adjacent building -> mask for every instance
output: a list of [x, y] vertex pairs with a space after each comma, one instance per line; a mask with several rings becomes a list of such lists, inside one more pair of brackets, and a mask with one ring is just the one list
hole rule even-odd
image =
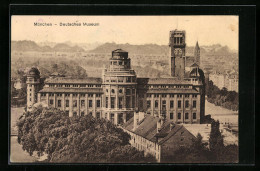
[[209, 80], [211, 80], [215, 86], [216, 85], [219, 89], [226, 88], [227, 88], [228, 91], [234, 91], [238, 92], [238, 87], [239, 83], [238, 76], [238, 72], [237, 72], [233, 70], [232, 71], [224, 73], [221, 73], [215, 72], [211, 74], [209, 74]]
[[186, 147], [191, 145], [196, 138], [193, 134], [192, 134], [182, 125], [175, 124], [171, 121], [167, 119], [158, 117], [152, 116], [143, 112], [135, 112], [134, 116], [122, 126], [122, 129], [128, 133], [131, 137], [130, 144], [137, 149], [144, 152], [145, 155], [149, 154], [155, 157], [158, 162], [172, 162], [171, 160], [175, 151], [182, 147]]

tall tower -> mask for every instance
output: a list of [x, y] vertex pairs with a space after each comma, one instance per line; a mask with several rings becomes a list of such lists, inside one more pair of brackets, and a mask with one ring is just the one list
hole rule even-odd
[[185, 40], [185, 35], [186, 35], [185, 31], [173, 30], [174, 31], [170, 31], [170, 35], [169, 44], [170, 50], [171, 76], [180, 78], [180, 79], [184, 78], [185, 68], [185, 49], [186, 45]]
[[34, 67], [33, 67], [28, 71], [27, 76], [27, 82], [26, 80], [27, 88], [27, 109], [29, 109], [31, 108], [33, 104], [37, 102], [37, 92], [39, 91], [40, 85], [40, 73], [38, 69]]
[[112, 51], [112, 56], [109, 61], [110, 63], [109, 68], [104, 70], [103, 77], [103, 92], [104, 90], [103, 99], [103, 105], [104, 117], [111, 121], [112, 123], [116, 124], [120, 124], [125, 122], [133, 116], [136, 105], [136, 88], [137, 84], [135, 71], [131, 69], [131, 61], [128, 57], [128, 52], [118, 49], [116, 50]]
[[194, 53], [195, 63], [200, 66], [200, 48], [198, 42], [199, 41], [197, 41], [194, 51]]

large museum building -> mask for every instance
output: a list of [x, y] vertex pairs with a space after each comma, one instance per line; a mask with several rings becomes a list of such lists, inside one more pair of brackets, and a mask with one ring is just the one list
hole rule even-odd
[[[203, 71], [199, 67], [200, 55], [198, 43], [195, 48], [193, 57], [186, 58], [185, 53], [186, 47], [185, 38], [186, 34], [185, 31], [174, 30], [170, 32], [170, 39], [169, 43], [170, 55], [169, 59], [170, 63], [170, 74], [169, 78], [137, 78], [136, 73], [131, 67], [131, 60], [128, 56], [128, 52], [121, 49], [112, 50], [112, 55], [109, 61], [109, 67], [105, 69], [102, 74], [102, 78], [97, 78], [89, 77], [81, 79], [58, 76], [48, 78], [41, 82], [40, 73], [38, 69], [34, 67], [29, 70], [27, 76], [27, 106], [29, 110], [36, 103], [46, 103], [48, 107], [54, 107], [65, 111], [70, 117], [77, 116], [91, 115], [97, 118], [104, 118], [116, 124], [121, 124], [125, 123], [133, 116], [135, 111], [140, 111], [152, 116], [159, 116], [175, 123], [201, 123], [205, 112], [205, 84]], [[192, 59], [194, 63], [188, 67], [187, 64], [191, 62], [186, 59]]]

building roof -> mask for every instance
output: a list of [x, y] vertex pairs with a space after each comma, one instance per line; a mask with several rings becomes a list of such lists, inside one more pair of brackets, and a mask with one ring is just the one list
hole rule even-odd
[[35, 67], [33, 67], [29, 69], [27, 73], [27, 75], [31, 75], [34, 76], [32, 75], [39, 76], [40, 75], [40, 71]]
[[156, 142], [156, 137], [160, 137], [159, 142], [157, 143], [162, 144], [165, 142], [170, 138], [176, 134], [183, 126], [175, 124], [174, 123], [174, 127], [170, 130], [170, 124], [173, 122], [169, 121], [165, 120], [165, 121], [160, 132], [158, 134], [157, 131], [157, 123], [160, 119], [160, 118], [149, 115], [146, 114], [143, 120], [140, 121], [138, 126], [134, 131], [133, 129], [134, 121], [134, 117], [133, 117], [129, 120], [122, 126], [123, 128], [148, 140], [154, 142]]
[[181, 80], [177, 78], [171, 77], [167, 78], [137, 78], [137, 82], [141, 84], [159, 84], [157, 85], [166, 84], [180, 84], [193, 85], [190, 82], [190, 81]]
[[199, 67], [199, 65], [195, 63], [194, 63], [189, 67]]
[[51, 76], [63, 76], [65, 75], [57, 72], [55, 72], [50, 75]]
[[128, 52], [121, 49], [117, 49], [113, 51], [112, 52], [127, 53], [128, 53]]
[[62, 83], [77, 84], [102, 84], [102, 79], [100, 78], [92, 77], [82, 78], [78, 78], [62, 77], [58, 77], [56, 78], [49, 78], [45, 80], [45, 83]]
[[46, 87], [44, 88], [38, 92], [53, 93], [103, 93], [103, 89], [101, 88], [69, 88], [53, 87]]

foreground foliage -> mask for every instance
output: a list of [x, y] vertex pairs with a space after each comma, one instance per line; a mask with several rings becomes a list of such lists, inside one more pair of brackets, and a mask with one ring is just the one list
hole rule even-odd
[[48, 154], [48, 162], [76, 162], [80, 163], [89, 162], [95, 163], [96, 162], [102, 163], [107, 162], [113, 163], [124, 162], [155, 162], [154, 158], [150, 156], [144, 158], [144, 153], [137, 150], [129, 145], [130, 135], [124, 132], [119, 128], [117, 128], [112, 124], [102, 119], [96, 119], [89, 115], [82, 117], [69, 117], [62, 111], [52, 108], [45, 108], [39, 107], [30, 112], [26, 112], [19, 120], [17, 124], [18, 128], [18, 141], [27, 152], [31, 155], [36, 151], [39, 157], [45, 153]]
[[[199, 133], [191, 146], [189, 147], [183, 147], [176, 151], [172, 159], [174, 161], [177, 163], [237, 163], [238, 161], [238, 146], [236, 145], [229, 145], [225, 146], [224, 144], [223, 137], [219, 129], [219, 122], [214, 120], [211, 124], [211, 131], [209, 140], [209, 144], [208, 143], [203, 143], [202, 141], [202, 137]], [[209, 145], [209, 148], [207, 146]]]

